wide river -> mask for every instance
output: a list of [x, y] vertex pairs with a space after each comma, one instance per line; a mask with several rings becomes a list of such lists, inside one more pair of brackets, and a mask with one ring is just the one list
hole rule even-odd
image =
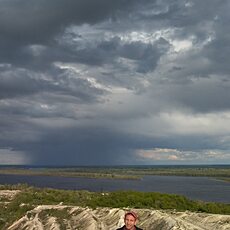
[[195, 177], [173, 176], [145, 176], [140, 180], [107, 179], [77, 178], [66, 177], [44, 176], [15, 175], [4, 175], [0, 174], [0, 184], [9, 184], [26, 183], [33, 186], [38, 187], [44, 188], [45, 187], [61, 189], [82, 190], [105, 192], [106, 191], [129, 190], [141, 191], [148, 192], [158, 192], [165, 193], [178, 194], [183, 195], [191, 199], [198, 200], [218, 202], [230, 203], [230, 183], [216, 180], [211, 178], [203, 177]]

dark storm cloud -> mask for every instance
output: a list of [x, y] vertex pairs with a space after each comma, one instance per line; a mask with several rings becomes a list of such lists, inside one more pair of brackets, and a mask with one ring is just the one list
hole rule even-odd
[[209, 65], [207, 69], [206, 65], [200, 74], [196, 72], [196, 68], [194, 65], [194, 72], [198, 77], [202, 77], [202, 73], [205, 77], [210, 74], [229, 74], [229, 66], [227, 62], [227, 58], [229, 55], [229, 45], [230, 40], [229, 33], [229, 28], [228, 23], [230, 18], [227, 12], [230, 6], [228, 1], [224, 1], [218, 2], [214, 1], [210, 1], [208, 7], [207, 6], [205, 1], [192, 1], [188, 11], [184, 13], [187, 20], [180, 20], [181, 24], [178, 26], [183, 30], [179, 30], [176, 36], [185, 38], [189, 36], [194, 36], [194, 46], [207, 40], [211, 40], [204, 45], [200, 51], [195, 54], [190, 58], [196, 58], [201, 60], [204, 58], [209, 61]]
[[40, 93], [46, 93], [44, 92], [54, 93], [71, 96], [80, 102], [82, 101], [86, 102], [95, 101], [97, 95], [100, 95], [104, 93], [104, 91], [96, 88], [90, 84], [91, 83], [84, 79], [74, 78], [64, 71], [58, 75], [58, 80], [52, 77], [48, 78], [48, 76], [45, 77], [39, 74], [36, 74], [32, 72], [24, 70], [14, 70], [12, 67], [12, 70], [5, 70], [0, 73], [0, 99], [9, 98], [21, 97], [35, 94]]
[[[166, 137], [160, 138], [156, 136], [150, 138], [147, 136], [137, 134], [125, 133], [121, 133], [114, 130], [98, 127], [79, 127], [77, 128], [62, 129], [44, 130], [41, 132], [45, 133], [39, 141], [34, 142], [30, 140], [26, 145], [19, 140], [11, 141], [12, 150], [17, 151], [22, 151], [27, 153], [27, 157], [33, 159], [31, 163], [43, 165], [94, 165], [108, 165], [131, 164], [139, 164], [140, 160], [135, 154], [136, 149], [147, 149], [158, 148], [167, 149], [169, 145], [173, 149], [179, 149], [186, 152], [191, 150], [196, 151], [206, 150], [206, 148], [215, 148], [224, 149], [221, 144], [221, 142], [210, 136], [184, 136]], [[9, 142], [5, 141], [1, 141], [1, 146], [8, 146]], [[195, 147], [193, 143], [197, 143]]]
[[161, 96], [161, 97], [162, 103], [167, 102], [173, 103], [171, 105], [192, 109], [193, 113], [204, 113], [223, 111], [228, 111], [230, 107], [230, 83], [227, 77], [204, 77], [205, 76], [195, 78], [197, 77], [190, 76], [188, 79], [181, 79], [180, 82], [177, 78], [177, 84], [175, 83], [175, 79], [167, 84], [159, 84], [157, 89], [154, 90], [153, 95], [159, 95], [162, 91], [167, 92]]
[[228, 153], [230, 134], [229, 125], [230, 93], [228, 60], [230, 39], [229, 32], [229, 2], [210, 0], [203, 1], [135, 0], [35, 0], [0, 0], [0, 145], [0, 157], [7, 153], [22, 154], [20, 160], [26, 157], [34, 164], [137, 164], [148, 161], [148, 154], [166, 151], [169, 156], [168, 161], [181, 158], [183, 162], [205, 162], [209, 150], [218, 152], [211, 161], [215, 162], [218, 156], [222, 156], [222, 162], [229, 161]]
[[168, 47], [169, 47], [168, 42], [163, 39], [158, 40], [154, 45], [152, 44], [145, 44], [141, 42], [134, 42], [126, 44], [125, 43], [123, 47], [121, 47], [121, 51], [122, 55], [121, 56], [129, 59], [138, 61], [137, 72], [144, 73], [154, 70], [162, 54], [163, 54], [167, 51]]
[[135, 72], [146, 73], [154, 70], [161, 56], [167, 51], [169, 46], [167, 42], [162, 39], [158, 40], [153, 44], [146, 44], [142, 42], [123, 42], [119, 37], [115, 37], [110, 40], [101, 41], [95, 44], [94, 47], [85, 47], [80, 50], [76, 51], [74, 55], [75, 61], [86, 64], [90, 65], [94, 65], [113, 64], [118, 68], [116, 69], [122, 68], [116, 63], [118, 57], [125, 58], [128, 60], [135, 61], [136, 65], [133, 71]]
[[[118, 133], [114, 130], [112, 131], [105, 128], [97, 127], [83, 127], [63, 129], [59, 130], [57, 127], [53, 130], [45, 129], [42, 132], [44, 133], [39, 141], [34, 142], [30, 140], [26, 145], [19, 140], [11, 141], [12, 149], [15, 150], [20, 150], [26, 152], [28, 157], [32, 156], [33, 162], [31, 163], [42, 164], [51, 164], [53, 165], [58, 164], [69, 165], [73, 164], [82, 165], [93, 165], [120, 164], [126, 161], [135, 162], [130, 152], [132, 145], [137, 145], [134, 141], [138, 139], [135, 136]], [[1, 141], [1, 146], [7, 146], [8, 142], [6, 141]], [[47, 162], [43, 162], [45, 158]], [[65, 157], [63, 159], [63, 153]]]
[[[228, 62], [230, 37], [229, 36], [229, 15], [227, 12], [230, 6], [228, 1], [223, 1], [219, 2], [213, 1], [209, 1], [208, 8], [205, 1], [183, 1], [175, 3], [169, 3], [165, 11], [165, 18], [161, 18], [162, 25], [171, 27], [175, 29], [172, 38], [178, 40], [183, 39], [192, 41], [192, 49], [178, 56], [174, 61], [174, 65], [164, 76], [165, 82], [158, 87], [166, 92], [162, 97], [166, 99], [166, 102], [170, 102], [183, 107], [187, 107], [197, 113], [203, 113], [229, 110], [230, 106], [229, 102], [230, 98], [229, 71], [230, 71]], [[153, 17], [150, 13], [147, 17]], [[158, 16], [154, 15], [154, 17], [160, 19]]]
[[228, 25], [229, 23], [230, 17], [228, 13], [226, 12], [228, 11], [230, 7], [229, 2], [227, 2], [226, 5], [222, 5], [222, 6], [218, 8], [218, 13], [216, 16], [214, 23], [213, 28], [215, 32], [215, 37], [208, 45], [204, 47], [204, 56], [212, 61], [210, 70], [214, 73], [226, 75], [229, 79], [229, 72], [230, 70], [228, 62], [228, 58], [230, 54], [230, 49], [229, 45], [230, 39], [229, 32], [230, 34], [230, 29]]
[[104, 0], [93, 1], [89, 0], [80, 0], [76, 1], [72, 0], [67, 1], [61, 0], [52, 0], [48, 2], [44, 0], [37, 1], [33, 0], [28, 2], [24, 0], [19, 1], [15, 0], [11, 1], [3, 0], [0, 2], [1, 6], [0, 27], [1, 34], [3, 39], [25, 44], [26, 43], [39, 43], [42, 41], [46, 41], [53, 38], [54, 34], [58, 33], [68, 25], [73, 24], [91, 23], [93, 24], [108, 17], [112, 17], [113, 13], [117, 10], [123, 10], [132, 3], [131, 1], [117, 0], [118, 1]]
[[[30, 58], [34, 59], [34, 57], [27, 52], [28, 46], [31, 45], [38, 44], [51, 47], [50, 51], [55, 55], [55, 51], [51, 48], [57, 46], [55, 38], [59, 34], [63, 33], [66, 27], [72, 25], [77, 25], [85, 23], [94, 24], [100, 21], [110, 18], [118, 11], [122, 11], [136, 2], [120, 0], [116, 1], [104, 0], [93, 1], [87, 0], [70, 1], [58, 0], [48, 2], [44, 0], [38, 1], [26, 1], [22, 0], [20, 1], [16, 0], [10, 1], [2, 0], [0, 3], [1, 10], [0, 17], [0, 48], [1, 52], [0, 57], [1, 62], [11, 63], [30, 62], [31, 64]], [[40, 62], [37, 58], [35, 62]], [[45, 60], [42, 64], [45, 65]]]
[[[143, 73], [154, 69], [161, 53], [159, 49], [150, 45], [138, 44], [133, 43], [125, 45], [117, 44], [116, 37], [109, 41], [104, 41], [98, 42], [98, 46], [91, 47], [91, 46], [80, 49], [75, 47], [82, 46], [83, 40], [88, 38], [82, 37], [81, 43], [67, 44], [62, 44], [57, 40], [59, 36], [63, 34], [68, 26], [75, 25], [81, 25], [87, 23], [93, 25], [98, 22], [110, 19], [115, 22], [118, 20], [123, 20], [126, 16], [127, 12], [135, 11], [139, 5], [138, 1], [107, 1], [101, 0], [96, 2], [88, 1], [68, 1], [68, 3], [62, 0], [56, 1], [33, 1], [29, 2], [23, 1], [1, 1], [0, 31], [1, 35], [0, 40], [0, 50], [1, 48], [0, 60], [4, 63], [11, 63], [17, 66], [29, 69], [40, 70], [49, 69], [53, 62], [57, 61], [70, 62], [77, 62], [95, 65], [101, 65], [106, 62], [113, 62], [115, 58], [121, 55], [132, 59], [138, 59], [138, 65], [136, 70]], [[127, 54], [131, 49], [133, 54]], [[148, 0], [145, 4], [150, 4]], [[83, 35], [79, 34], [80, 38]]]

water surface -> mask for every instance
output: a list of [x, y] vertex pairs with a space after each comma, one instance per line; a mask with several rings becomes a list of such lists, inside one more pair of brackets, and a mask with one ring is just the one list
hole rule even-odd
[[74, 178], [68, 177], [46, 176], [17, 175], [0, 175], [0, 184], [9, 184], [26, 183], [33, 186], [42, 188], [46, 187], [60, 189], [83, 190], [94, 191], [99, 192], [125, 190], [131, 190], [149, 192], [157, 192], [175, 194], [184, 195], [189, 198], [197, 200], [230, 203], [230, 183], [216, 180], [211, 178], [205, 177], [197, 177], [175, 176], [145, 176], [140, 180], [107, 179], [101, 178], [94, 179], [92, 178]]

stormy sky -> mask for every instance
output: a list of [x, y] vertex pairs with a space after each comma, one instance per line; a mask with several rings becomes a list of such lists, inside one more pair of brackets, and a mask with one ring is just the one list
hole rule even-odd
[[69, 165], [190, 164], [230, 164], [230, 27], [230, 1], [226, 0], [140, 0], [0, 0], [0, 164]]

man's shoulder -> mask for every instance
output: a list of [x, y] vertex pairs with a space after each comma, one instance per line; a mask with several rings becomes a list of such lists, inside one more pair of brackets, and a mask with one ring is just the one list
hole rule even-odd
[[[124, 230], [125, 229], [124, 226], [123, 227], [116, 229], [119, 230]], [[143, 230], [143, 229], [136, 227], [136, 230]]]
[[143, 230], [143, 229], [136, 227], [136, 230]]
[[123, 227], [116, 229], [119, 230], [123, 230], [124, 229], [124, 225]]

